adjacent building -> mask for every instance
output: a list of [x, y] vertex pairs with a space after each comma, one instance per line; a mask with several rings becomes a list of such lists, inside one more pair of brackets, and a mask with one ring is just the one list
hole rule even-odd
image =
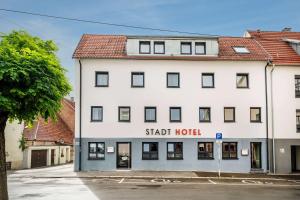
[[[75, 171], [131, 169], [136, 170], [178, 170], [217, 171], [220, 157], [222, 172], [265, 172], [269, 170], [268, 156], [267, 95], [267, 90], [265, 78], [265, 68], [271, 63], [271, 57], [258, 41], [252, 38], [238, 37], [225, 37], [203, 36], [196, 37], [170, 36], [135, 36], [113, 35], [96, 35], [84, 34], [81, 39], [74, 53], [76, 77], [75, 158]], [[216, 143], [216, 133], [222, 133], [222, 143]], [[291, 85], [289, 90], [293, 92], [295, 86]], [[295, 119], [293, 114], [290, 119]]]
[[245, 36], [252, 38], [259, 42], [262, 47], [267, 51], [271, 58], [271, 62], [266, 68], [266, 77], [268, 85], [267, 91], [268, 111], [269, 120], [268, 127], [270, 168], [271, 172], [280, 173], [300, 172], [300, 32], [293, 32], [288, 28], [283, 30], [278, 32], [270, 31], [262, 31], [258, 30], [254, 31], [247, 31]]

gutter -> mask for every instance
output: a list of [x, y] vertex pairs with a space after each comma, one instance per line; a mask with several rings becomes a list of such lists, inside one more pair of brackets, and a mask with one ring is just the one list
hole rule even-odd
[[82, 134], [82, 128], [81, 124], [82, 118], [81, 119], [82, 111], [81, 112], [82, 104], [82, 64], [80, 59], [79, 58], [80, 71], [80, 75], [79, 80], [80, 78], [79, 83], [80, 81], [79, 90], [80, 88], [79, 95], [79, 163], [78, 170], [81, 171], [82, 159], [82, 140], [81, 142]]

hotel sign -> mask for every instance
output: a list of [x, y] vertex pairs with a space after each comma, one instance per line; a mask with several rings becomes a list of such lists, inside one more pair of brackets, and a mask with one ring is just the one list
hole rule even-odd
[[178, 136], [201, 136], [202, 134], [200, 129], [158, 129], [148, 128], [150, 129], [145, 129], [145, 134], [149, 136], [171, 136], [169, 135]]

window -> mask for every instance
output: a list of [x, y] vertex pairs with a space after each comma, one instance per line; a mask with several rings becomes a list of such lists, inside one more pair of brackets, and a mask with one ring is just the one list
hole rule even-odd
[[249, 88], [249, 85], [248, 74], [246, 74], [238, 73], [236, 79], [237, 88]]
[[151, 50], [150, 47], [150, 41], [140, 41], [139, 46], [139, 50], [140, 54], [150, 54]]
[[119, 122], [130, 122], [130, 107], [119, 107]]
[[237, 47], [233, 47], [233, 48], [236, 53], [247, 54], [251, 52], [245, 47], [241, 46], [235, 46]]
[[202, 88], [214, 88], [214, 74], [212, 73], [202, 73]]
[[237, 142], [223, 142], [222, 145], [222, 158], [225, 159], [237, 159]]
[[161, 41], [155, 41], [154, 44], [154, 54], [164, 54], [165, 52], [165, 42]]
[[156, 107], [145, 107], [145, 122], [156, 122]]
[[181, 54], [192, 54], [192, 46], [191, 42], [181, 42]]
[[91, 106], [91, 121], [94, 122], [99, 122], [103, 121], [103, 107], [101, 106]]
[[250, 122], [261, 122], [261, 108], [259, 107], [251, 107], [250, 110]]
[[296, 132], [299, 133], [300, 131], [300, 110], [297, 109], [296, 112]]
[[204, 42], [196, 42], [195, 45], [195, 54], [204, 55], [206, 54], [206, 43]]
[[181, 122], [181, 107], [170, 107], [170, 122]]
[[167, 73], [167, 87], [170, 88], [179, 88], [180, 86], [180, 74], [178, 73]]
[[144, 87], [144, 72], [132, 72], [131, 75], [131, 87]]
[[103, 142], [89, 142], [88, 145], [89, 150], [88, 153], [89, 151], [88, 159], [93, 160], [104, 160], [105, 158], [105, 143]]
[[213, 142], [198, 142], [198, 159], [214, 159], [213, 152]]
[[235, 122], [235, 108], [233, 107], [225, 107], [224, 110], [224, 122]]
[[167, 159], [170, 160], [183, 160], [183, 143], [181, 142], [168, 142], [167, 145]]
[[142, 156], [142, 160], [158, 160], [158, 142], [143, 142], [142, 145], [143, 145], [142, 148], [143, 149]]
[[295, 97], [298, 98], [300, 97], [300, 75], [295, 75]]
[[211, 122], [210, 109], [209, 107], [200, 107], [199, 110], [199, 122]]
[[109, 73], [107, 72], [99, 72], [99, 71], [94, 74], [96, 74], [95, 79], [96, 79], [95, 82], [95, 86], [98, 87], [108, 87], [109, 83]]

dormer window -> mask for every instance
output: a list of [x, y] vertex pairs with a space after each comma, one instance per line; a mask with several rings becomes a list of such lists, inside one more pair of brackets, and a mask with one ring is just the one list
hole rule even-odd
[[154, 54], [165, 54], [165, 42], [161, 41], [155, 41], [154, 44]]
[[237, 47], [233, 47], [233, 48], [236, 53], [243, 54], [247, 54], [251, 52], [245, 47], [243, 46], [235, 46]]
[[196, 42], [195, 45], [195, 54], [201, 55], [205, 55], [206, 53], [206, 43], [204, 42]]
[[181, 54], [183, 54], [187, 55], [192, 54], [192, 46], [191, 42], [181, 42]]
[[150, 54], [151, 50], [150, 49], [150, 41], [140, 41], [139, 46], [139, 53], [142, 54]]

